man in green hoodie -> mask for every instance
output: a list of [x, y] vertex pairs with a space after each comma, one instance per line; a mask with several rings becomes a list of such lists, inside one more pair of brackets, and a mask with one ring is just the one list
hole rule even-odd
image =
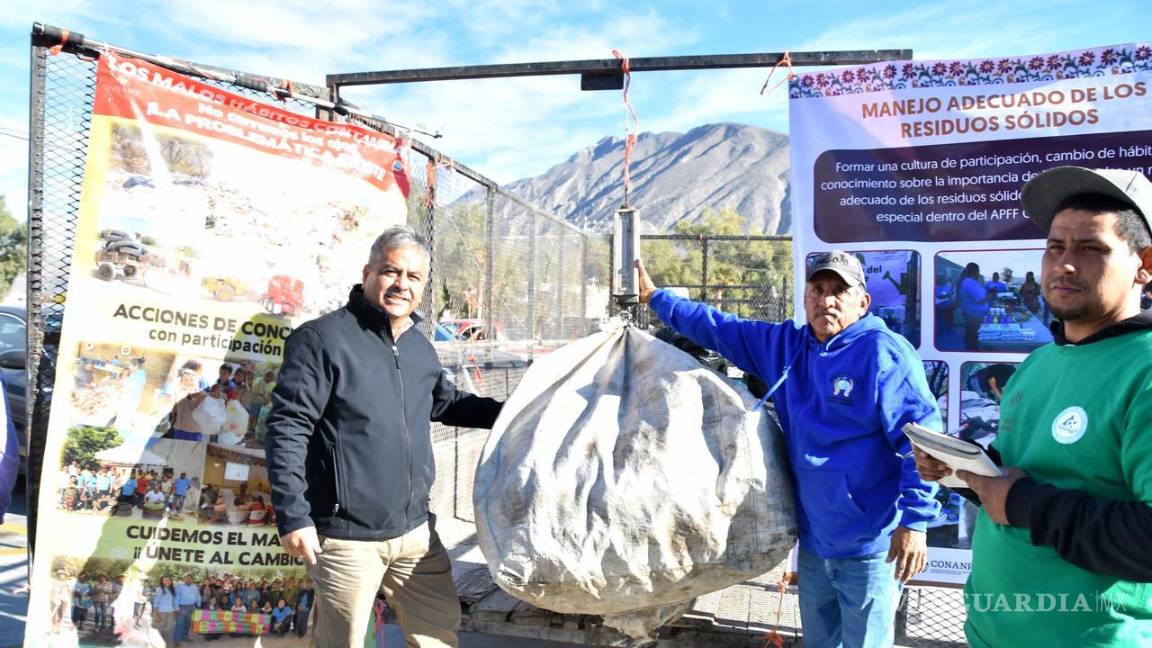
[[[1042, 263], [1042, 291], [1057, 321], [1054, 343], [1033, 351], [1008, 382], [1002, 396], [999, 434], [990, 451], [1005, 473], [998, 478], [959, 472], [982, 504], [973, 541], [972, 571], [965, 589], [968, 640], [972, 646], [1152, 646], [1152, 506], [1152, 312], [1140, 310], [1140, 290], [1152, 277], [1152, 184], [1140, 172], [1062, 167], [1040, 173], [1023, 187], [1022, 202], [1028, 217], [1048, 235]], [[938, 479], [951, 471], [917, 451], [918, 468], [925, 479]]]

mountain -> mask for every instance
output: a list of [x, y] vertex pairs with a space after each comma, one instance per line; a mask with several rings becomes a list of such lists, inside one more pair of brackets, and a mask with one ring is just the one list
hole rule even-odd
[[[731, 123], [703, 125], [684, 133], [640, 133], [632, 155], [630, 204], [637, 209], [648, 233], [669, 233], [678, 221], [697, 222], [707, 209], [731, 208], [745, 218], [745, 231], [754, 234], [788, 234], [791, 228], [788, 187], [789, 152], [787, 135], [758, 127]], [[604, 232], [611, 228], [613, 211], [623, 202], [623, 175], [624, 139], [609, 136], [539, 176], [506, 184], [507, 191], [552, 213]]]

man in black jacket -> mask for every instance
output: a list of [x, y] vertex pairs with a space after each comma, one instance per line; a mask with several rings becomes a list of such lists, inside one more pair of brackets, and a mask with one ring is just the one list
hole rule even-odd
[[429, 495], [435, 472], [429, 420], [453, 426], [491, 428], [499, 412], [500, 402], [457, 391], [446, 377], [430, 342], [414, 329], [417, 308], [429, 274], [429, 252], [426, 243], [408, 227], [395, 227], [384, 232], [375, 242], [363, 271], [363, 284], [353, 288], [347, 306], [301, 326], [288, 338], [267, 424], [267, 463], [280, 540], [288, 554], [305, 558], [316, 585], [316, 639], [319, 646], [362, 646], [377, 589], [383, 587], [411, 646], [455, 646], [460, 607], [452, 580], [449, 559], [429, 516]]

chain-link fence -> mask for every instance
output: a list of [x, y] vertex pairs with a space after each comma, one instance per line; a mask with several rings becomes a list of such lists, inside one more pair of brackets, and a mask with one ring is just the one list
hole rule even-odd
[[770, 321], [783, 321], [792, 317], [792, 241], [790, 237], [746, 235], [645, 235], [641, 237], [641, 256], [655, 284], [661, 287], [686, 291], [686, 296], [742, 317]]
[[87, 140], [95, 87], [95, 63], [90, 59], [70, 54], [51, 56], [45, 47], [34, 47], [31, 53], [30, 114], [29, 240], [26, 302], [28, 319], [27, 400], [27, 490], [29, 501], [28, 529], [30, 544], [35, 538], [39, 480], [51, 404], [56, 354], [65, 310], [65, 301], [75, 228], [79, 210]]
[[[451, 338], [438, 344], [443, 364], [453, 369], [462, 388], [501, 399], [508, 398], [531, 361], [567, 342], [591, 333], [607, 312], [610, 246], [604, 237], [585, 232], [518, 199], [471, 170], [439, 159], [426, 158], [427, 173], [422, 225], [433, 246], [433, 270], [424, 310], [434, 325], [431, 335]], [[451, 452], [437, 452], [437, 481], [432, 496], [434, 511], [472, 522], [472, 481], [487, 434], [487, 430], [464, 430], [436, 425], [433, 439]]]

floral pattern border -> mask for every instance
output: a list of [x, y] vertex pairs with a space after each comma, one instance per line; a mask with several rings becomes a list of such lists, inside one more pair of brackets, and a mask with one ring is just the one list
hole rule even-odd
[[1086, 77], [1128, 74], [1140, 71], [1152, 71], [1152, 44], [1133, 44], [1046, 55], [985, 59], [915, 62], [895, 62], [834, 71], [799, 75], [790, 81], [790, 98], [824, 97], [913, 88], [969, 86], [1048, 81]]

